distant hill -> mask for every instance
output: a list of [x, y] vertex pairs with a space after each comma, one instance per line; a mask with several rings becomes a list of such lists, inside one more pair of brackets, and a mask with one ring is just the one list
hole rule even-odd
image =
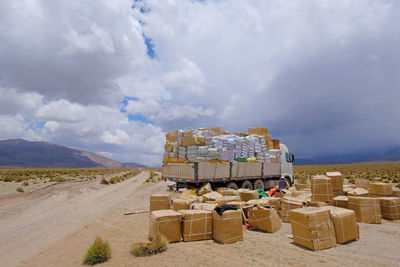
[[119, 168], [145, 167], [145, 165], [137, 163], [123, 163], [113, 160], [107, 158], [94, 153], [71, 148], [47, 142], [33, 142], [21, 139], [10, 139], [8, 140], [0, 140], [0, 166], [37, 167], [96, 167]]
[[322, 156], [310, 158], [300, 158], [295, 160], [295, 165], [312, 165], [335, 164], [343, 164], [356, 163], [379, 162], [393, 162], [400, 161], [400, 147], [395, 147], [384, 153], [368, 152], [357, 153], [343, 154], [339, 154], [326, 156]]

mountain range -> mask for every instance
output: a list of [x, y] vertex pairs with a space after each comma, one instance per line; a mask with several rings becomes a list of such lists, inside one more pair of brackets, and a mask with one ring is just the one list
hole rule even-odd
[[25, 167], [85, 167], [126, 168], [145, 167], [145, 165], [138, 163], [122, 163], [94, 153], [46, 142], [34, 142], [21, 139], [10, 139], [6, 140], [0, 140], [0, 166]]

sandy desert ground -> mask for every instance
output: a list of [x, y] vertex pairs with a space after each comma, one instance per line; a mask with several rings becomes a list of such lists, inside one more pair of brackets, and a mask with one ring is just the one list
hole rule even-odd
[[145, 171], [135, 177], [114, 185], [100, 185], [98, 180], [60, 184], [30, 193], [13, 194], [8, 197], [0, 197], [0, 266], [82, 266], [82, 258], [85, 251], [97, 235], [110, 242], [113, 257], [107, 262], [98, 266], [251, 266], [318, 266], [322, 265], [331, 266], [398, 266], [400, 259], [399, 247], [400, 241], [400, 221], [384, 221], [382, 225], [360, 224], [360, 240], [331, 249], [314, 252], [295, 245], [289, 237], [291, 233], [290, 224], [284, 223], [282, 228], [274, 234], [245, 230], [244, 241], [228, 245], [221, 245], [211, 240], [170, 244], [166, 252], [151, 257], [137, 258], [128, 253], [130, 244], [147, 240], [148, 226], [148, 214], [141, 214], [124, 216], [124, 212], [149, 209], [149, 195], [166, 190], [165, 182], [154, 184], [143, 183], [149, 174]]

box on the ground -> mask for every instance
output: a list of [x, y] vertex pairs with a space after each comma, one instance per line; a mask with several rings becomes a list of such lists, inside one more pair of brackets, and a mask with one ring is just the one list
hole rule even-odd
[[302, 199], [297, 198], [293, 197], [283, 197], [281, 201], [281, 216], [282, 222], [290, 222], [290, 210], [301, 208], [305, 206], [306, 204], [306, 202]]
[[217, 205], [216, 203], [212, 204], [208, 203], [194, 203], [190, 204], [190, 209], [195, 210], [200, 210], [213, 211]]
[[307, 201], [307, 206], [314, 207], [319, 207], [332, 206], [333, 204], [333, 202], [318, 202], [310, 201], [311, 200]]
[[170, 194], [156, 194], [150, 196], [150, 211], [160, 210], [171, 209], [171, 199]]
[[206, 201], [216, 201], [218, 199], [223, 197], [222, 195], [217, 192], [213, 191], [209, 193], [203, 195], [203, 200]]
[[330, 210], [331, 215], [335, 229], [337, 243], [341, 244], [346, 243], [350, 241], [357, 240], [359, 239], [359, 228], [357, 222], [356, 216], [354, 211], [352, 210], [336, 207], [328, 206], [323, 208]]
[[331, 248], [337, 246], [336, 240], [335, 229], [331, 217], [330, 212], [328, 209], [313, 207], [308, 207], [304, 208], [290, 210], [290, 219], [294, 243], [313, 250], [319, 250]]
[[380, 203], [381, 211], [383, 218], [393, 220], [400, 220], [400, 199], [397, 197], [380, 197], [379, 199]]
[[225, 210], [221, 216], [214, 210], [213, 213], [213, 239], [218, 242], [223, 244], [227, 244], [232, 243], [243, 240], [242, 219], [242, 214], [240, 210]]
[[361, 188], [357, 188], [353, 189], [347, 192], [347, 195], [350, 196], [351, 196], [368, 197], [369, 195], [369, 191], [367, 189]]
[[253, 207], [249, 209], [247, 213], [248, 215], [248, 220], [247, 220], [250, 227], [251, 228], [256, 229], [270, 233], [274, 233], [280, 229], [282, 225], [281, 220], [278, 214], [274, 208], [272, 207], [253, 206]]
[[295, 186], [296, 189], [300, 191], [304, 190], [306, 191], [311, 190], [311, 185], [310, 183], [304, 184], [296, 183]]
[[239, 201], [241, 200], [239, 196], [224, 196], [221, 198], [217, 199], [216, 203], [217, 203], [218, 206], [223, 205], [225, 205], [230, 202], [235, 201]]
[[331, 180], [330, 178], [322, 175], [318, 175], [311, 178], [311, 189], [312, 195], [311, 200], [315, 202], [329, 202], [333, 201], [333, 192]]
[[276, 210], [280, 210], [281, 208], [281, 199], [276, 197], [263, 197], [260, 199], [255, 200], [250, 200], [246, 202], [246, 205], [254, 205], [267, 206], [271, 206], [275, 208]]
[[348, 199], [348, 208], [355, 211], [356, 215], [357, 221], [365, 223], [377, 224], [381, 224], [382, 222], [380, 206], [380, 202], [379, 199], [375, 198], [367, 197], [355, 197], [349, 196]]
[[164, 236], [170, 243], [177, 242], [181, 241], [181, 214], [175, 211], [171, 210], [158, 210], [150, 212], [150, 221], [149, 238], [154, 239], [158, 237]]
[[400, 197], [400, 188], [396, 187], [392, 187], [393, 192], [393, 196], [396, 197]]
[[246, 202], [240, 201], [230, 201], [232, 202], [228, 202], [227, 205], [230, 205], [238, 207], [240, 209], [244, 208], [246, 206]]
[[348, 207], [348, 197], [346, 196], [338, 196], [336, 197], [335, 197], [333, 202], [334, 206], [343, 208], [347, 209]]
[[245, 202], [252, 199], [259, 199], [259, 194], [257, 190], [249, 190], [245, 191], [241, 191], [240, 194], [241, 201], [244, 201]]
[[175, 211], [181, 210], [185, 210], [190, 209], [190, 204], [194, 203], [195, 200], [191, 199], [174, 199], [172, 209]]
[[370, 186], [370, 190], [371, 194], [382, 196], [392, 196], [393, 194], [392, 185], [388, 183], [371, 183]]
[[370, 188], [370, 181], [368, 179], [360, 178], [356, 178], [355, 181], [355, 187], [359, 188], [363, 188], [367, 190], [371, 189]]
[[326, 176], [330, 178], [331, 178], [332, 187], [334, 195], [335, 196], [343, 195], [343, 178], [342, 173], [338, 172], [326, 172]]
[[178, 210], [182, 215], [182, 233], [183, 241], [194, 241], [201, 240], [212, 239], [212, 222], [213, 220], [211, 211], [199, 210]]
[[225, 189], [223, 190], [219, 191], [221, 192], [217, 192], [224, 196], [239, 196], [239, 192], [237, 190], [231, 189]]

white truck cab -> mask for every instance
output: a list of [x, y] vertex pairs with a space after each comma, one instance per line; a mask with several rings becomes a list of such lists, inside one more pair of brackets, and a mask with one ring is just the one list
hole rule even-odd
[[290, 185], [293, 185], [294, 183], [293, 169], [294, 155], [290, 153], [288, 147], [284, 144], [280, 143], [280, 149], [274, 149], [268, 150], [268, 154], [277, 158], [280, 158], [281, 166], [281, 177], [283, 177], [287, 179]]

